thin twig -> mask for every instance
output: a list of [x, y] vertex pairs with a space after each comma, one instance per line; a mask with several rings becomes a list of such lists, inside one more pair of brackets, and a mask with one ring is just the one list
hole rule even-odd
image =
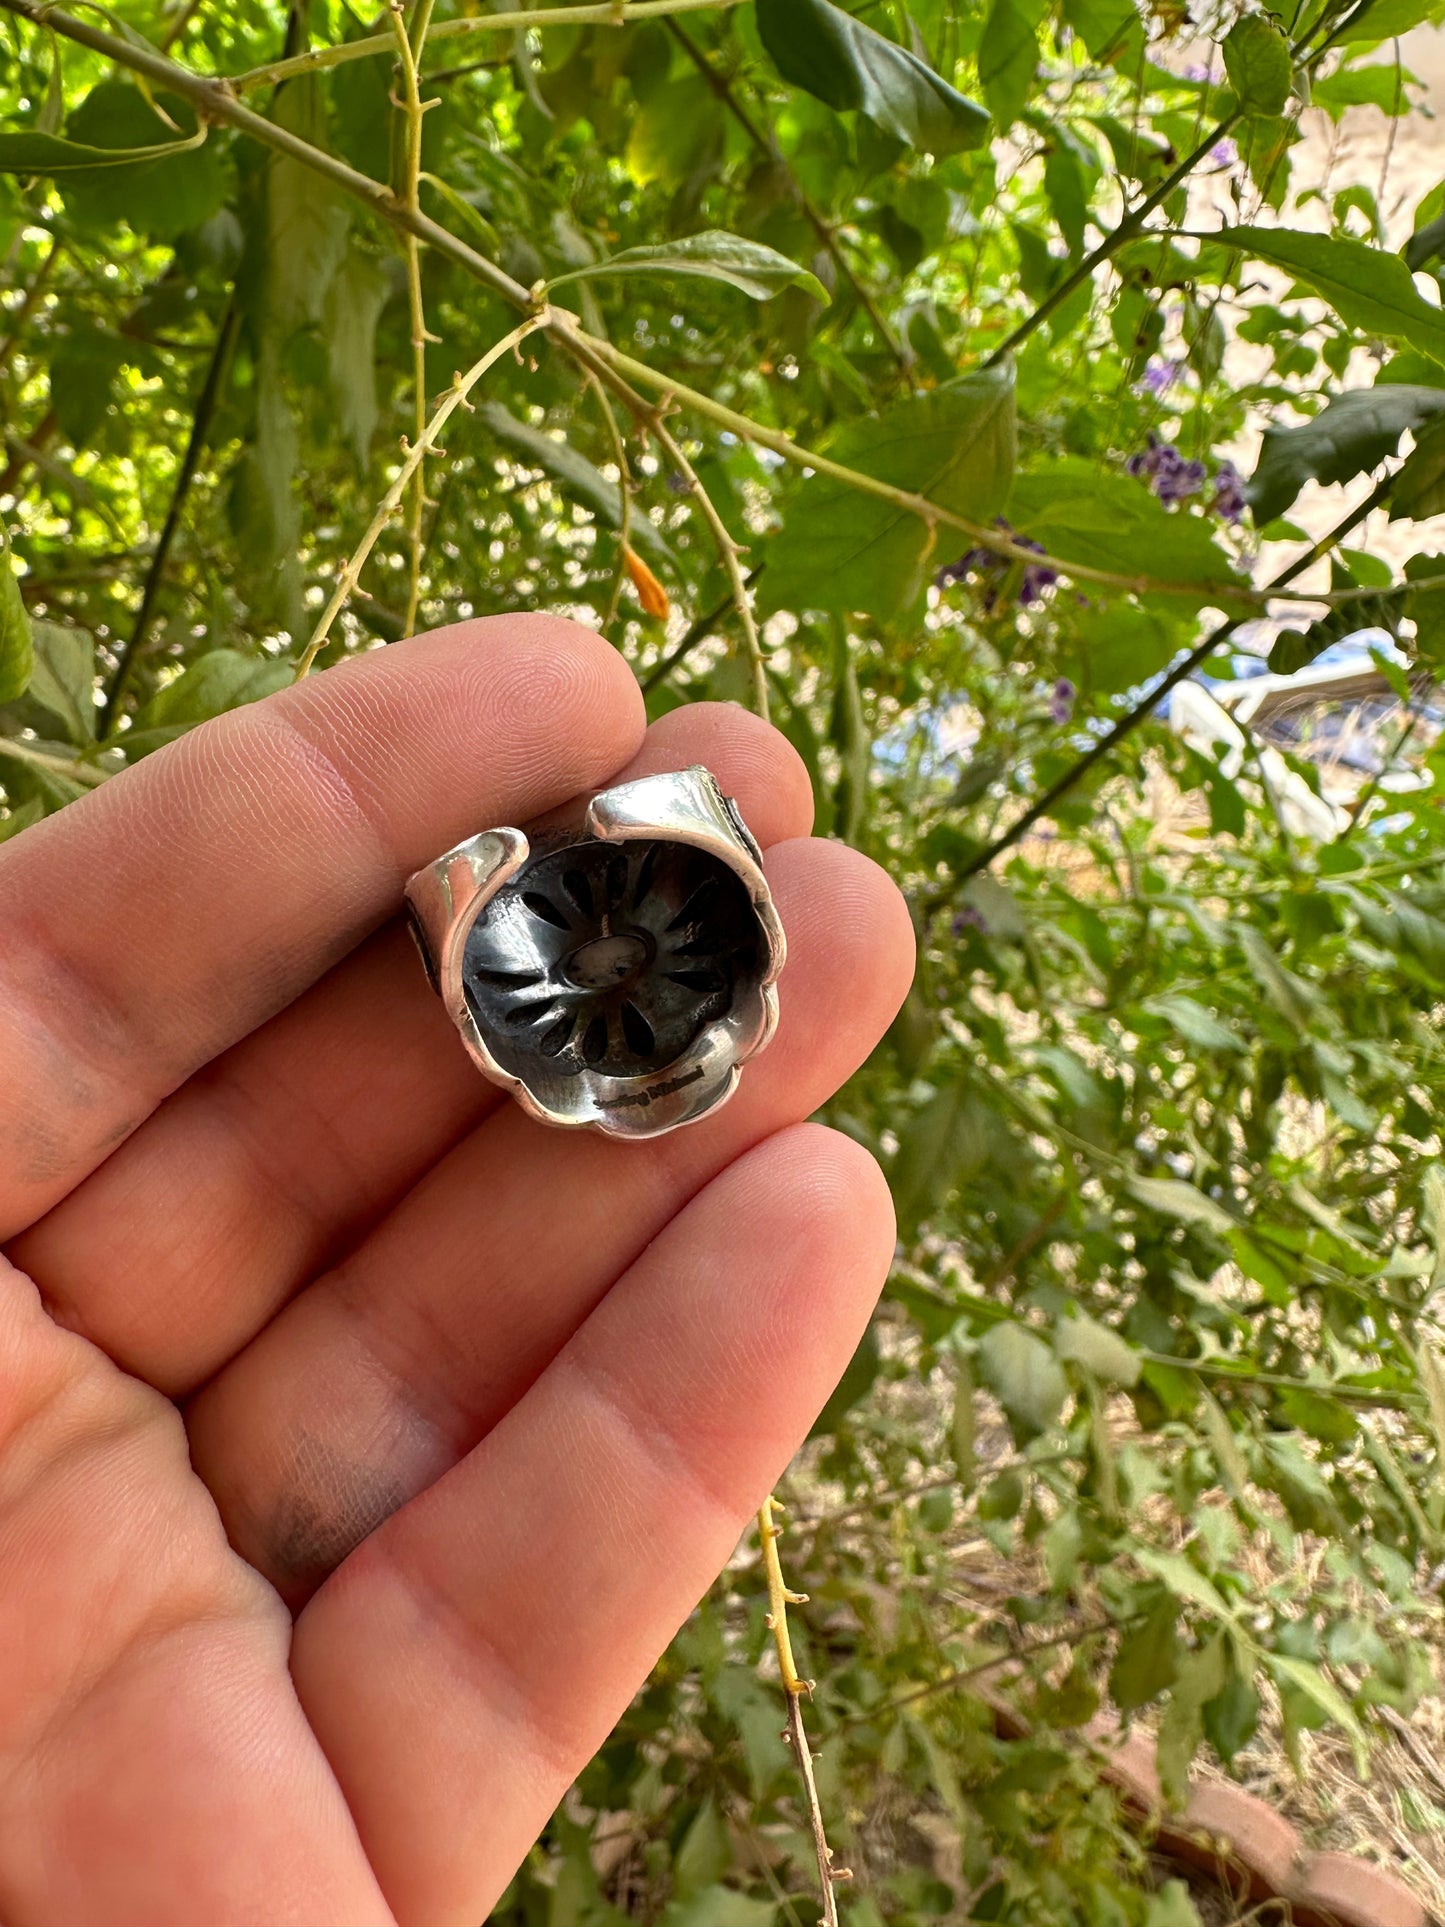
[[760, 152], [786, 173], [798, 204], [902, 371], [909, 372], [911, 360], [864, 282], [850, 264], [836, 230], [810, 198], [797, 175], [775, 141], [759, 127], [737, 97], [729, 80], [714, 69], [706, 54], [673, 17], [668, 19], [667, 27], [687, 53], [720, 102], [727, 108]]
[[627, 578], [626, 558], [630, 540], [633, 483], [624, 440], [606, 388], [595, 371], [587, 368], [584, 372], [589, 386], [597, 396], [610, 436], [618, 469], [619, 507], [618, 551], [611, 592], [603, 623], [604, 630], [610, 629], [617, 617], [623, 586]]
[[147, 642], [169, 557], [209, 433], [240, 322], [240, 308], [233, 290], [221, 322], [194, 413], [189, 436], [164, 520], [147, 568], [140, 603], [129, 636], [119, 651], [113, 675], [102, 702], [98, 722], [98, 733], [103, 741], [114, 732], [135, 663]]
[[0, 754], [87, 787], [97, 787], [106, 781], [113, 771], [103, 769], [96, 765], [55, 756], [35, 748], [23, 741], [0, 736]]
[[[418, 65], [430, 21], [433, 0], [418, 0], [411, 30], [405, 22], [405, 0], [390, 0], [390, 13], [404, 93], [395, 103], [405, 120], [405, 137], [401, 194], [403, 206], [411, 213], [419, 212], [423, 120], [427, 108], [438, 103], [421, 99]], [[424, 309], [419, 238], [410, 230], [403, 235], [413, 355], [414, 438], [420, 444], [427, 422], [425, 346], [440, 339], [427, 331]], [[408, 512], [408, 596], [403, 635], [414, 635], [420, 597], [426, 486], [424, 459], [415, 469]]]
[[[596, 3], [460, 16], [436, 23], [430, 30], [434, 40], [478, 32], [511, 32], [555, 26], [578, 25], [621, 26], [658, 17], [693, 11], [718, 11], [741, 4], [744, 0], [600, 0]], [[286, 80], [296, 75], [332, 67], [361, 58], [385, 54], [392, 46], [391, 34], [382, 33], [309, 51], [229, 78], [229, 85], [236, 93]]]
[[435, 448], [441, 430], [458, 407], [464, 405], [473, 386], [499, 360], [528, 336], [549, 325], [550, 313], [544, 308], [504, 336], [464, 374], [458, 374], [422, 433], [411, 448], [376, 511], [363, 539], [343, 568], [336, 587], [296, 666], [297, 681], [308, 675], [329, 634], [337, 615], [354, 591], [362, 569], [388, 521], [393, 517], [411, 480], [429, 451]]
[[840, 1927], [834, 1883], [852, 1878], [851, 1870], [833, 1867], [833, 1852], [828, 1843], [813, 1770], [813, 1760], [801, 1711], [801, 1699], [813, 1691], [813, 1682], [803, 1680], [797, 1673], [792, 1651], [787, 1618], [787, 1605], [807, 1603], [807, 1596], [786, 1588], [776, 1547], [780, 1532], [772, 1517], [779, 1504], [770, 1493], [758, 1513], [758, 1526], [770, 1603], [767, 1624], [773, 1634], [788, 1705], [787, 1739], [797, 1760], [804, 1787], [821, 1888], [823, 1927]]
[[[644, 696], [685, 660], [692, 651], [709, 636], [724, 614], [736, 606], [731, 592], [711, 609], [695, 619], [673, 648], [639, 678], [639, 686]], [[750, 587], [761, 572], [761, 565], [748, 573], [745, 581]]]
[[[1163, 696], [1197, 670], [1240, 625], [1241, 618], [1232, 618], [1215, 628], [1162, 679], [1154, 684], [1077, 762], [1070, 767], [1007, 829], [956, 874], [960, 882], [988, 867], [1002, 853], [1019, 842], [1043, 816], [1154, 711]], [[1361, 505], [1353, 510], [1278, 575], [1265, 591], [1272, 594], [1324, 556], [1338, 541], [1388, 497], [1395, 478], [1388, 474]]]
[[745, 650], [751, 676], [754, 708], [765, 721], [770, 718], [766, 666], [747, 583], [739, 558], [743, 551], [735, 540], [678, 442], [664, 426], [660, 410], [648, 416], [648, 430], [684, 479], [710, 528], [730, 586], [731, 595], [742, 626]]

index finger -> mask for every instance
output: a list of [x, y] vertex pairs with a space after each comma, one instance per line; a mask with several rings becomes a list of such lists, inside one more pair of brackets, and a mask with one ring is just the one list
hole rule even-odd
[[553, 617], [521, 615], [470, 621], [352, 660], [262, 702], [208, 723], [0, 849], [0, 1241], [31, 1223], [93, 1169], [186, 1077], [288, 1003], [397, 907], [409, 872], [479, 828], [523, 821], [604, 780], [635, 752], [645, 726], [641, 697], [623, 659], [595, 632]]

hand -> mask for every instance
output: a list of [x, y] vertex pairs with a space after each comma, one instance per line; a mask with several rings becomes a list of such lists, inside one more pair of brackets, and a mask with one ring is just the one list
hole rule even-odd
[[[621, 659], [592, 633], [549, 618], [468, 623], [365, 657], [198, 730], [0, 850], [0, 1265], [0, 1920], [8, 1927], [351, 1927], [391, 1921], [474, 1927], [725, 1558], [852, 1354], [890, 1261], [893, 1216], [878, 1168], [851, 1140], [804, 1122], [871, 1049], [903, 997], [913, 960], [909, 918], [886, 876], [848, 847], [809, 840], [810, 785], [783, 738], [731, 706], [684, 708], [645, 731], [638, 693]], [[482, 826], [525, 820], [612, 778], [701, 761], [711, 766], [760, 839], [790, 946], [778, 1037], [716, 1118], [644, 1146], [540, 1129], [474, 1071], [396, 918], [407, 873]]]

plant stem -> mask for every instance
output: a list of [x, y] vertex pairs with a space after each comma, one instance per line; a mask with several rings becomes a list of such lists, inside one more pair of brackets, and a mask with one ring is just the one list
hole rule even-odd
[[678, 442], [664, 426], [659, 409], [649, 420], [649, 431], [683, 478], [707, 521], [729, 582], [732, 599], [742, 625], [745, 650], [751, 678], [753, 706], [764, 721], [770, 720], [766, 666], [747, 583], [738, 558], [742, 552]]
[[115, 772], [102, 769], [95, 765], [50, 755], [16, 739], [0, 736], [0, 754], [87, 787], [99, 787]]
[[[1194, 672], [1240, 624], [1242, 618], [1231, 618], [1213, 630], [1159, 681], [1051, 786], [1005, 831], [956, 874], [960, 882], [989, 867], [997, 857], [1016, 843], [1153, 711], [1162, 696]], [[1325, 555], [1338, 541], [1387, 498], [1393, 486], [1393, 475], [1387, 475], [1364, 501], [1266, 585], [1265, 594], [1285, 585]]]
[[[589, 24], [620, 27], [634, 22], [693, 11], [716, 11], [742, 4], [744, 0], [600, 0], [594, 3], [470, 15], [443, 20], [429, 29], [433, 41], [476, 32], [512, 32], [552, 26]], [[299, 74], [330, 68], [358, 59], [385, 54], [394, 47], [391, 33], [381, 33], [313, 50], [233, 76], [227, 84], [237, 93], [283, 81]]]
[[[412, 26], [409, 31], [402, 10], [403, 0], [392, 0], [391, 18], [405, 95], [398, 105], [405, 118], [405, 141], [401, 193], [403, 206], [412, 214], [420, 212], [419, 192], [423, 122], [427, 104], [421, 100], [418, 66], [432, 12], [433, 0], [418, 0]], [[414, 439], [419, 443], [425, 431], [427, 416], [425, 353], [427, 342], [438, 340], [426, 329], [421, 272], [420, 243], [416, 234], [408, 230], [403, 237], [407, 275], [413, 359]], [[420, 596], [426, 488], [424, 461], [417, 466], [413, 480], [408, 515], [408, 599], [402, 634], [414, 635]]]
[[165, 517], [145, 577], [140, 604], [129, 635], [119, 652], [113, 674], [99, 710], [98, 733], [102, 741], [113, 735], [136, 660], [146, 644], [173, 542], [204, 450], [240, 324], [240, 309], [233, 290], [222, 318], [192, 419], [190, 432]]
[[760, 152], [786, 172], [799, 206], [858, 300], [878, 334], [905, 374], [911, 366], [909, 358], [871, 293], [848, 260], [835, 228], [815, 205], [773, 139], [762, 130], [737, 97], [729, 80], [715, 70], [705, 53], [674, 17], [668, 20], [669, 30], [686, 52], [721, 103], [728, 109]]
[[987, 369], [998, 364], [1018, 348], [1102, 265], [1123, 245], [1139, 233], [1145, 220], [1192, 172], [1218, 142], [1226, 137], [1242, 116], [1238, 111], [1219, 122], [1149, 196], [1123, 217], [1090, 254], [1083, 259], [981, 364]]
[[[734, 598], [730, 593], [705, 614], [695, 619], [676, 645], [639, 679], [639, 687], [645, 696], [688, 656], [699, 643], [706, 638], [724, 614], [736, 606]], [[754, 568], [745, 579], [750, 588], [760, 572], [760, 568]]]
[[766, 1623], [773, 1634], [788, 1705], [787, 1737], [797, 1761], [804, 1787], [821, 1888], [823, 1927], [839, 1927], [835, 1883], [852, 1877], [848, 1870], [832, 1867], [833, 1853], [828, 1843], [814, 1775], [812, 1755], [802, 1717], [801, 1702], [804, 1695], [811, 1694], [812, 1684], [798, 1676], [793, 1656], [787, 1618], [787, 1605], [807, 1603], [807, 1595], [790, 1591], [785, 1584], [777, 1551], [780, 1530], [772, 1517], [779, 1504], [770, 1493], [758, 1513], [758, 1526], [770, 1605]]
[[442, 429], [458, 407], [464, 405], [472, 388], [502, 356], [531, 334], [549, 326], [550, 312], [543, 308], [497, 342], [464, 374], [459, 374], [413, 446], [376, 511], [366, 533], [341, 572], [338, 583], [296, 666], [297, 682], [308, 674], [326, 641], [337, 615], [353, 592], [361, 572], [377, 540], [403, 498], [411, 479], [435, 444]]

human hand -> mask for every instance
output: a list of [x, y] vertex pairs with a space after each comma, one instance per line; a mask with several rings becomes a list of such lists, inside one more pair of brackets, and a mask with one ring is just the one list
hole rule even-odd
[[[879, 869], [845, 846], [809, 840], [810, 786], [784, 739], [732, 707], [683, 708], [646, 730], [631, 674], [592, 632], [535, 616], [465, 624], [366, 657], [198, 730], [0, 850], [0, 1607], [0, 1919], [9, 1927], [353, 1927], [388, 1921], [476, 1924], [716, 1571], [841, 1372], [863, 1329], [892, 1254], [892, 1210], [877, 1166], [849, 1139], [803, 1123], [871, 1049], [906, 992], [913, 946], [902, 899]], [[617, 775], [709, 764], [760, 840], [789, 944], [778, 1037], [716, 1117], [646, 1145], [539, 1128], [476, 1074], [396, 918], [406, 874], [481, 826], [525, 820]]]

